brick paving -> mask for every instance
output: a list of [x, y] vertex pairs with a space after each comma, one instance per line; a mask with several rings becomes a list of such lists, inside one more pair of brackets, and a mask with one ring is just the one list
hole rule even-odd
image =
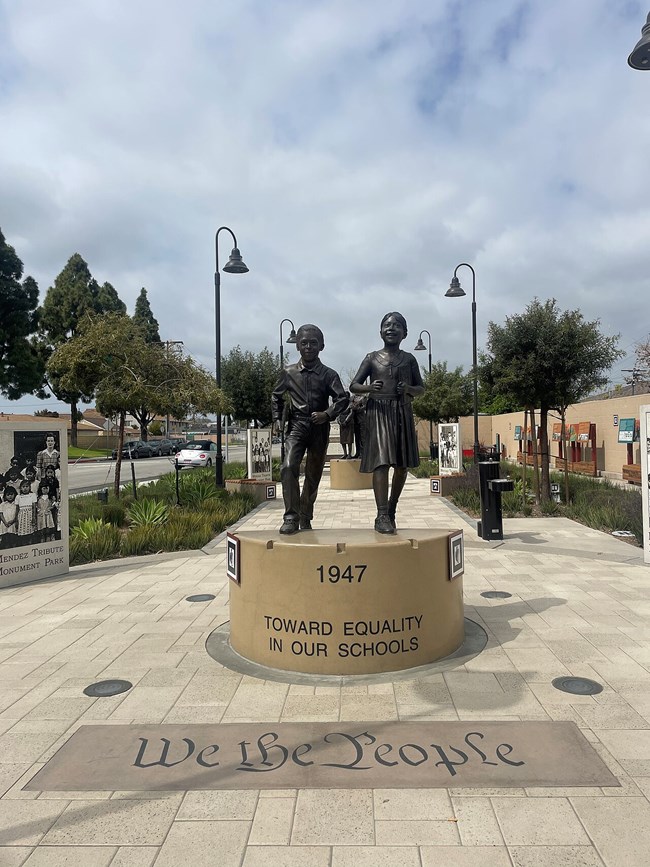
[[[218, 864], [222, 867], [434, 867], [642, 867], [650, 863], [650, 576], [639, 549], [564, 519], [506, 520], [504, 543], [486, 543], [446, 501], [429, 496], [427, 480], [409, 479], [397, 514], [400, 527], [464, 528], [466, 537], [465, 614], [482, 625], [490, 638], [484, 651], [464, 665], [427, 677], [366, 685], [309, 686], [260, 680], [225, 669], [204, 652], [206, 635], [229, 619], [224, 539], [198, 551], [73, 568], [65, 578], [0, 590], [0, 867], [138, 867]], [[609, 788], [191, 791], [186, 793], [92, 792], [24, 792], [20, 789], [81, 724], [102, 724], [331, 720], [574, 720], [623, 785]], [[330, 491], [325, 477], [316, 509], [315, 527], [368, 527], [374, 516], [371, 492]], [[568, 674], [591, 677], [605, 686], [597, 696], [572, 696], [553, 689], [551, 679]], [[129, 679], [134, 689], [113, 698], [87, 698], [82, 691], [90, 682], [111, 677]], [[281, 501], [259, 508], [241, 524], [246, 529], [276, 529], [281, 521]], [[188, 604], [184, 597], [201, 591], [216, 594], [212, 602]], [[512, 598], [489, 600], [479, 594], [488, 589], [507, 590]]]

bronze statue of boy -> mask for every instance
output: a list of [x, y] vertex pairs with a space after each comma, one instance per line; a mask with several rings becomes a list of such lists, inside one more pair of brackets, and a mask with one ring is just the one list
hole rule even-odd
[[[272, 395], [272, 415], [275, 423], [282, 424], [285, 394], [289, 399], [289, 415], [285, 443], [285, 459], [280, 469], [285, 508], [284, 521], [279, 533], [288, 534], [311, 529], [313, 510], [324, 465], [329, 441], [330, 422], [346, 409], [349, 398], [336, 371], [323, 365], [318, 354], [324, 349], [324, 338], [321, 330], [314, 324], [301, 325], [297, 332], [297, 348], [301, 357], [299, 362], [282, 369]], [[300, 465], [306, 451], [305, 477], [301, 495], [299, 483]]]

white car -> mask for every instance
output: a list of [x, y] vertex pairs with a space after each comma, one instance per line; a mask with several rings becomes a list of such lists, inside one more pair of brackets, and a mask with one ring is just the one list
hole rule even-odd
[[175, 458], [179, 468], [186, 467], [211, 467], [216, 459], [217, 444], [209, 440], [196, 440], [188, 443], [176, 454]]

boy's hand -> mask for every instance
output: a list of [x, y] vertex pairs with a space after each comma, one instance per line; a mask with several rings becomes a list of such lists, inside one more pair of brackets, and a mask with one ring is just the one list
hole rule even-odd
[[312, 412], [311, 419], [312, 423], [320, 425], [325, 423], [329, 421], [329, 415], [325, 412]]

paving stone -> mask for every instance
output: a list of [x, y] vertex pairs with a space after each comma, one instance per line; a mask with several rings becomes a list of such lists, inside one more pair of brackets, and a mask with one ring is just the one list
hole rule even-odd
[[[252, 846], [246, 849], [242, 867], [330, 867], [331, 849], [326, 846], [298, 846], [294, 847], [280, 846]], [[356, 851], [361, 847], [355, 847]]]
[[66, 807], [66, 802], [32, 800], [28, 801], [9, 800], [3, 799], [0, 803], [0, 847], [7, 846], [34, 846], [38, 844]]
[[[509, 849], [514, 867], [604, 867], [603, 862], [594, 848], [587, 846], [516, 846]], [[631, 863], [627, 867], [634, 867]]]
[[493, 847], [478, 846], [474, 847], [422, 846], [420, 848], [422, 863], [422, 867], [513, 867], [506, 847]]
[[369, 790], [341, 790], [321, 789], [298, 791], [291, 841], [292, 845], [371, 845], [375, 843], [372, 795]]
[[571, 800], [574, 809], [603, 859], [607, 867], [641, 867], [648, 862], [648, 854], [650, 850], [650, 803], [644, 798], [576, 798]]
[[281, 846], [288, 845], [290, 841], [295, 805], [295, 797], [275, 798], [260, 799], [257, 806], [248, 842], [248, 846], [257, 845], [277, 845]]
[[22, 867], [32, 851], [32, 848], [13, 846], [10, 847], [0, 846], [0, 864], [3, 867]]
[[[46, 835], [43, 841], [44, 845], [81, 845], [90, 840], [99, 845], [161, 845], [173, 822], [177, 807], [176, 802], [165, 799], [143, 800], [75, 801], [66, 808]], [[58, 801], [39, 801], [35, 804], [54, 806]]]
[[374, 814], [375, 820], [425, 820], [429, 821], [453, 819], [454, 814], [448, 792], [444, 789], [375, 789], [373, 793]]
[[178, 867], [183, 864], [192, 865], [206, 865], [216, 863], [221, 867], [240, 867], [244, 853], [250, 828], [250, 822], [234, 821], [215, 821], [189, 822], [181, 821], [175, 822], [169, 831], [155, 863], [155, 867]]
[[352, 846], [348, 847], [336, 846], [332, 850], [332, 858], [331, 867], [421, 867], [419, 851], [417, 846], [386, 846], [376, 847]]
[[111, 847], [77, 846], [68, 847], [62, 846], [40, 846], [26, 859], [24, 867], [108, 867], [116, 862], [112, 860], [117, 850]]
[[258, 793], [254, 791], [233, 790], [229, 791], [200, 791], [188, 792], [184, 798], [177, 815], [177, 820], [221, 820], [225, 819], [244, 820], [252, 820], [255, 813], [258, 797]]
[[571, 805], [567, 799], [549, 798], [496, 798], [491, 799], [505, 841], [508, 846], [527, 845], [541, 846], [546, 845], [589, 845], [590, 841], [572, 809]]
[[440, 821], [377, 821], [375, 826], [376, 842], [378, 846], [390, 846], [451, 845], [460, 844], [460, 841], [455, 819], [450, 817], [449, 819]]
[[486, 798], [469, 798], [453, 799], [453, 808], [458, 821], [457, 825], [461, 840], [462, 846], [503, 846], [504, 842], [490, 799]]

